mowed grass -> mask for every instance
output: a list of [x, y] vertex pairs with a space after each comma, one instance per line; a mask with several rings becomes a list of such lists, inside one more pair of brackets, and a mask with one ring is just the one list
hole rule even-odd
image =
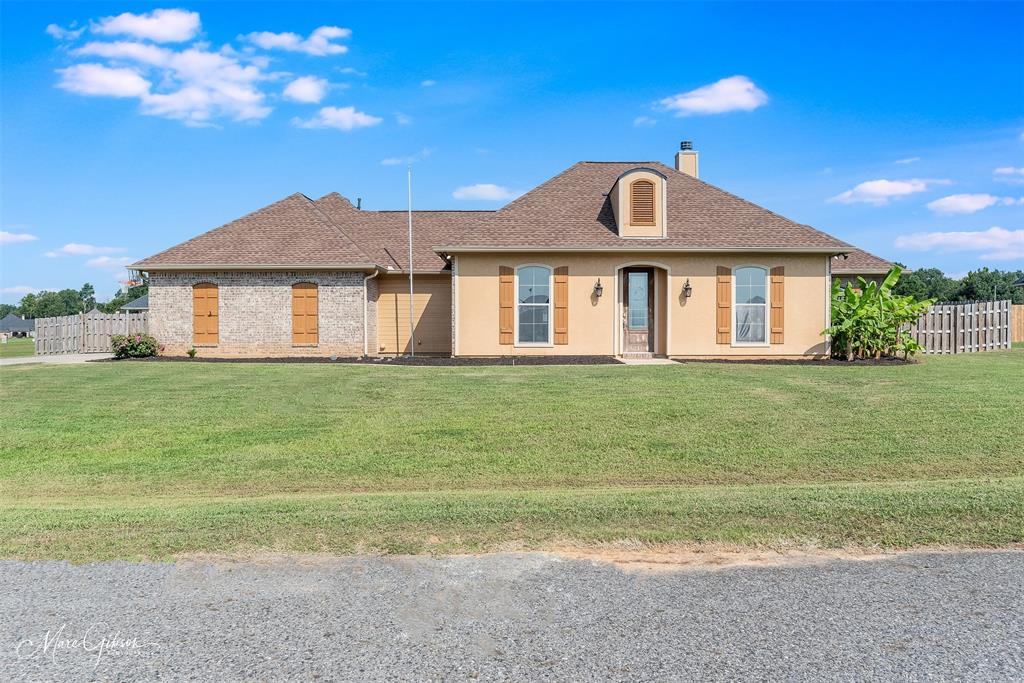
[[1010, 352], [927, 358], [915, 365], [851, 366], [690, 364], [655, 366], [441, 368], [187, 363], [102, 363], [73, 366], [13, 366], [0, 369], [0, 555], [74, 559], [162, 557], [182, 552], [266, 549], [293, 551], [452, 551], [615, 541], [909, 546], [927, 544], [1003, 545], [1024, 542], [1024, 353]]
[[0, 344], [0, 358], [9, 358], [30, 356], [34, 355], [34, 340], [30, 338], [9, 338], [6, 343]]

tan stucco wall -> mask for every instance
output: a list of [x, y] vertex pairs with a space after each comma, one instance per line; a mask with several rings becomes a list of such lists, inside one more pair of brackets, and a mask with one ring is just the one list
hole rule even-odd
[[[825, 255], [721, 254], [566, 253], [562, 254], [509, 253], [505, 254], [459, 254], [455, 285], [456, 335], [456, 355], [471, 356], [522, 355], [611, 355], [618, 352], [616, 342], [621, 324], [617, 272], [621, 266], [650, 264], [668, 269], [667, 297], [657, 296], [656, 312], [667, 325], [667, 354], [676, 357], [747, 357], [823, 355], [827, 349], [820, 333], [827, 325], [826, 315], [829, 287]], [[569, 266], [569, 344], [544, 347], [519, 347], [498, 344], [498, 266], [516, 266], [524, 264]], [[785, 343], [753, 348], [716, 344], [716, 266], [736, 267], [742, 265], [785, 266]], [[688, 277], [694, 293], [685, 302], [680, 291]], [[605, 290], [600, 300], [593, 297], [593, 287], [599, 277]]]

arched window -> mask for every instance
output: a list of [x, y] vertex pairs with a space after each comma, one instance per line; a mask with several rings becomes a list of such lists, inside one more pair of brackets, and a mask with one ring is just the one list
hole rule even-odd
[[551, 341], [551, 269], [545, 266], [530, 265], [519, 267], [516, 272], [517, 307], [516, 311], [517, 321], [517, 344], [528, 345], [549, 345]]
[[636, 180], [630, 186], [630, 224], [652, 226], [656, 224], [655, 217], [655, 188], [654, 183], [648, 180]]
[[292, 286], [292, 305], [293, 345], [318, 345], [318, 286], [314, 283], [298, 283]]
[[767, 272], [764, 268], [753, 266], [734, 269], [734, 317], [735, 343], [740, 344], [766, 344], [767, 282]]

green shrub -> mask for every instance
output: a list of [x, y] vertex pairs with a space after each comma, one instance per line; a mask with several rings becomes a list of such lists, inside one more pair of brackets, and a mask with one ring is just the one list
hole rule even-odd
[[843, 290], [838, 279], [834, 280], [832, 287], [832, 315], [831, 326], [822, 332], [832, 337], [832, 354], [851, 360], [862, 358], [877, 358], [902, 354], [906, 359], [921, 348], [906, 329], [912, 323], [916, 322], [935, 300], [931, 299], [917, 301], [911, 296], [897, 296], [892, 293], [892, 288], [898, 281], [902, 270], [897, 266], [891, 269], [880, 285], [858, 277], [859, 289], [850, 284]]
[[135, 358], [155, 356], [158, 352], [159, 346], [155, 338], [147, 334], [137, 334], [119, 335], [113, 335], [111, 338], [112, 351], [117, 358]]

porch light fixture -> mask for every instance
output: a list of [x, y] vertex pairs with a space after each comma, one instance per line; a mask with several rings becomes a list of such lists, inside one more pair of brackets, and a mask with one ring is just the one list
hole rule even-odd
[[692, 287], [690, 283], [689, 279], [687, 279], [684, 284], [683, 289], [683, 294], [686, 299], [690, 298], [692, 294]]
[[603, 286], [599, 278], [595, 285], [593, 290], [594, 294], [597, 298], [601, 297], [603, 293]]

